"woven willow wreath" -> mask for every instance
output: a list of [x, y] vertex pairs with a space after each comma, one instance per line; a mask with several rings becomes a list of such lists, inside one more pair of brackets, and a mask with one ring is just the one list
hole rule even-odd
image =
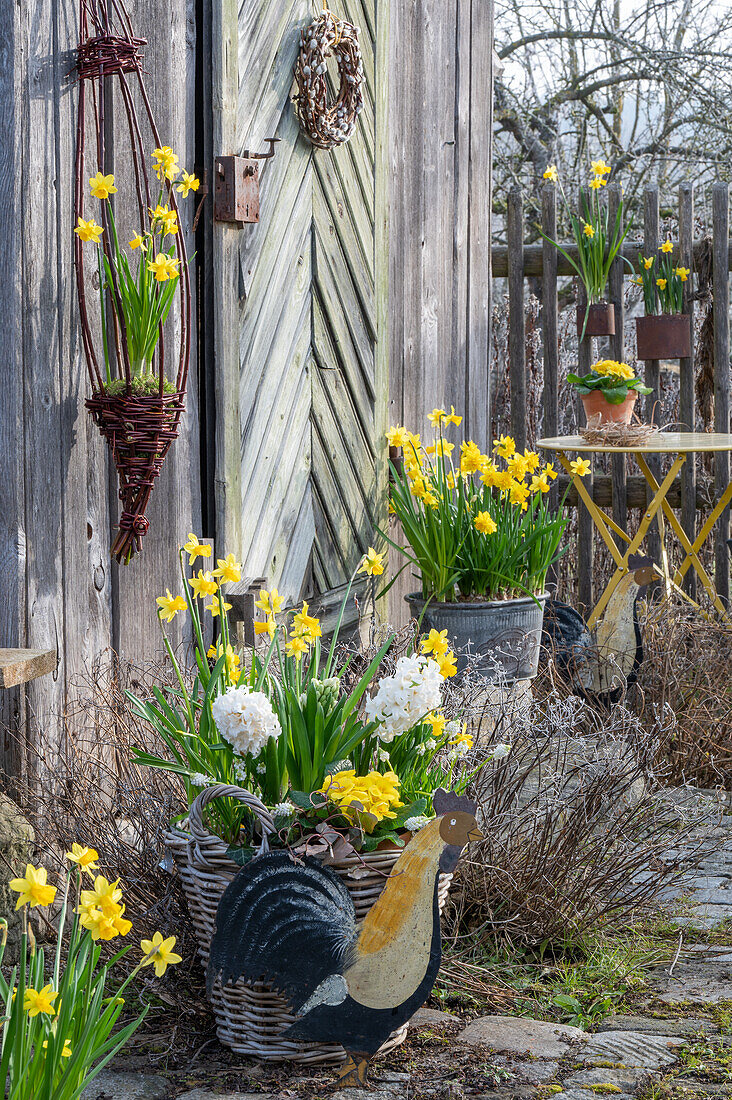
[[[301, 49], [295, 69], [298, 94], [294, 97], [301, 128], [312, 144], [319, 148], [330, 149], [348, 140], [353, 133], [357, 118], [363, 107], [362, 85], [363, 77], [362, 57], [358, 41], [358, 28], [347, 22], [336, 19], [330, 11], [325, 10], [321, 17], [301, 32]], [[332, 56], [337, 60], [340, 84], [336, 101], [329, 105], [327, 83], [327, 59]]]

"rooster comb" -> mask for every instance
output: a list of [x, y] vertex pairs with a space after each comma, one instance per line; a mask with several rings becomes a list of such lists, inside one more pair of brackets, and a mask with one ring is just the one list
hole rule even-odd
[[441, 787], [434, 791], [432, 800], [434, 811], [437, 816], [442, 816], [450, 812], [461, 811], [468, 813], [474, 816], [477, 808], [477, 804], [466, 796], [457, 794], [446, 790]]

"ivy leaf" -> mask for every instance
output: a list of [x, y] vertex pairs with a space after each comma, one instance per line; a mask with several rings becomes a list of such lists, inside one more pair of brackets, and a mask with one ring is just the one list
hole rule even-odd
[[254, 849], [237, 846], [232, 846], [227, 849], [226, 856], [239, 866], [243, 866], [250, 862], [254, 857]]

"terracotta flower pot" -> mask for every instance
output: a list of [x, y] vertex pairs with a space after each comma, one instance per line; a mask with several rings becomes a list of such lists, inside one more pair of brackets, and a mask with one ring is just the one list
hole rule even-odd
[[584, 337], [615, 335], [615, 308], [613, 303], [602, 302], [590, 304], [587, 316], [587, 323], [585, 328], [585, 310], [579, 307], [577, 311], [577, 331], [581, 338], [584, 326]]
[[608, 402], [601, 390], [594, 390], [587, 394], [581, 395], [587, 421], [600, 414], [600, 424], [614, 423], [629, 424], [631, 420], [635, 403], [638, 395], [635, 390], [629, 390], [626, 399], [620, 404], [612, 404]]
[[691, 356], [691, 329], [689, 316], [681, 314], [663, 314], [661, 315], [647, 315], [636, 319], [637, 354], [639, 360], [654, 360], [687, 358]]

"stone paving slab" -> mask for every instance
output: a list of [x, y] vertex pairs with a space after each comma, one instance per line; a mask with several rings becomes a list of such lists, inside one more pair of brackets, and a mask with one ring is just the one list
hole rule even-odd
[[529, 1053], [539, 1058], [558, 1058], [568, 1053], [572, 1041], [585, 1041], [587, 1037], [581, 1029], [554, 1023], [510, 1016], [490, 1015], [475, 1020], [457, 1035], [457, 1040], [473, 1046], [486, 1045], [500, 1052]]
[[566, 1088], [573, 1087], [587, 1088], [592, 1085], [602, 1085], [607, 1084], [612, 1086], [620, 1092], [632, 1093], [640, 1079], [647, 1075], [647, 1070], [640, 1067], [629, 1067], [625, 1066], [621, 1068], [599, 1067], [580, 1071], [564, 1081]]
[[642, 1032], [622, 1031], [608, 1031], [591, 1037], [579, 1055], [585, 1062], [606, 1061], [648, 1069], [655, 1069], [673, 1062], [677, 1059], [672, 1048], [684, 1044], [683, 1038], [666, 1035], [650, 1035]]
[[620, 1014], [607, 1017], [600, 1025], [597, 1030], [597, 1034], [613, 1031], [631, 1031], [646, 1034], [665, 1035], [677, 1037], [688, 1037], [699, 1033], [710, 1034], [715, 1034], [719, 1033], [719, 1027], [712, 1021], [705, 1018], [691, 1017], [674, 1020]]
[[140, 1072], [116, 1072], [104, 1069], [83, 1092], [80, 1100], [171, 1100], [174, 1095], [169, 1082], [164, 1077]]

